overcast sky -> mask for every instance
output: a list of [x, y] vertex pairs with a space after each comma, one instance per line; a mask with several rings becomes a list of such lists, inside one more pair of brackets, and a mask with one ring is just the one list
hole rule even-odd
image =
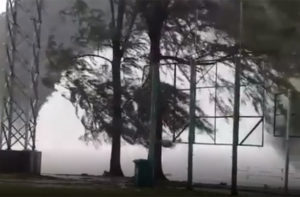
[[5, 6], [6, 0], [0, 0], [0, 13], [4, 12], [5, 10]]

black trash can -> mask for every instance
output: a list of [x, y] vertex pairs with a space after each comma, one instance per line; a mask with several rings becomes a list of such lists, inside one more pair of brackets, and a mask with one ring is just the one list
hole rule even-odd
[[142, 159], [137, 159], [139, 160], [134, 160], [135, 166], [135, 182], [136, 186], [141, 187], [152, 187], [153, 185], [153, 176], [151, 164], [149, 161], [150, 160]]

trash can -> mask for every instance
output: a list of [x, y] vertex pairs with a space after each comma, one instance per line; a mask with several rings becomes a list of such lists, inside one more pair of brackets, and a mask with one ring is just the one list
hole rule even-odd
[[151, 164], [149, 161], [150, 160], [142, 159], [137, 159], [139, 160], [134, 160], [135, 166], [135, 182], [136, 186], [141, 187], [149, 187], [153, 186], [153, 176]]

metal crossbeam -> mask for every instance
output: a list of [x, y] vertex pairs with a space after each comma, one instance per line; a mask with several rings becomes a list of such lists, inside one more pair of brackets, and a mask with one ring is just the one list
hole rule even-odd
[[239, 144], [240, 145], [244, 145], [244, 143], [250, 136], [258, 127], [263, 121], [263, 119], [264, 121], [263, 116], [255, 125], [250, 131]]

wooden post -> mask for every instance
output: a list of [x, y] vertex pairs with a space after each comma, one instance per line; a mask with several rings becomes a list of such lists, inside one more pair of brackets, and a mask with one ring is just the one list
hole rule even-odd
[[192, 60], [191, 63], [190, 68], [191, 66], [190, 73], [190, 105], [189, 114], [189, 130], [188, 149], [188, 176], [187, 187], [188, 189], [192, 189], [193, 181], [193, 147], [195, 136], [195, 117], [196, 97], [196, 66], [194, 62]]

